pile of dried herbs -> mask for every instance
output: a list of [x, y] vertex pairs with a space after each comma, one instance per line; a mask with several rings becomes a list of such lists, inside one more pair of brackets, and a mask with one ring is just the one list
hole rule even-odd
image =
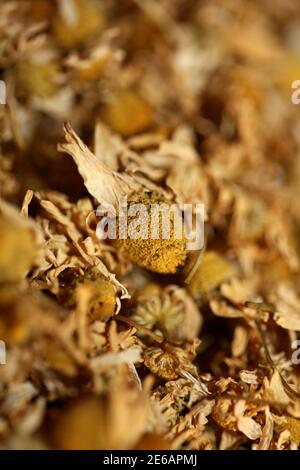
[[[297, 449], [300, 444], [300, 375], [297, 338], [300, 327], [300, 107], [291, 103], [291, 83], [300, 78], [300, 3], [293, 0], [105, 0], [2, 0], [0, 6], [0, 78], [6, 85], [6, 105], [0, 105], [0, 338], [6, 345], [6, 365], [0, 365], [0, 448], [10, 449]], [[98, 203], [115, 205], [121, 195], [148, 205], [152, 203], [205, 203], [205, 247], [198, 253], [186, 251], [185, 240], [104, 240], [96, 235]]]

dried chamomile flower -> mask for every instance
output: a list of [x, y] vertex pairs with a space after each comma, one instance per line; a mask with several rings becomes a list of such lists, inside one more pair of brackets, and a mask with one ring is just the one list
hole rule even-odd
[[159, 347], [151, 347], [146, 350], [144, 357], [144, 363], [147, 368], [154, 374], [166, 380], [173, 380], [179, 377], [179, 370], [180, 362], [175, 350], [169, 351], [165, 351]]
[[0, 213], [0, 243], [1, 247], [0, 260], [0, 283], [9, 282], [15, 282], [21, 280], [26, 274], [33, 264], [36, 254], [36, 247], [33, 235], [28, 227], [20, 224], [6, 215]]
[[155, 284], [148, 284], [136, 294], [136, 302], [131, 317], [135, 322], [152, 330], [156, 333], [161, 334], [170, 340], [192, 340], [197, 337], [202, 322], [202, 318], [193, 299], [189, 296], [185, 290], [176, 286], [170, 286], [163, 288]]
[[67, 296], [66, 305], [70, 307], [74, 307], [78, 296], [82, 288], [88, 289], [89, 293], [87, 307], [87, 315], [91, 321], [99, 320], [104, 321], [108, 320], [113, 315], [116, 310], [117, 302], [117, 297], [116, 288], [109, 280], [98, 274], [94, 273], [89, 273], [83, 278], [79, 278], [70, 289], [63, 293]]
[[227, 261], [227, 259], [221, 255], [213, 251], [207, 251], [202, 256], [199, 266], [188, 283], [188, 289], [195, 298], [202, 294], [206, 293], [215, 288], [224, 281], [235, 274], [235, 270], [233, 265]]
[[[128, 231], [124, 239], [120, 236], [124, 230], [122, 213], [117, 213], [116, 222], [116, 237], [115, 244], [130, 260], [151, 271], [162, 273], [175, 273], [184, 263], [186, 255], [183, 222], [179, 208], [168, 200], [163, 193], [155, 189], [151, 191], [145, 186], [146, 180], [142, 182], [130, 174], [114, 171], [105, 165], [98, 156], [94, 155], [75, 133], [69, 124], [65, 124], [65, 131], [66, 143], [59, 145], [59, 150], [71, 154], [90, 194], [96, 198], [99, 203], [110, 207], [116, 212], [120, 210], [120, 198], [128, 195], [128, 212], [134, 204], [134, 211], [138, 207], [136, 218], [128, 213], [126, 220]], [[165, 212], [169, 218], [169, 231], [168, 236], [164, 236], [164, 226]], [[136, 233], [142, 236], [137, 238], [130, 236], [129, 231], [132, 223]], [[179, 226], [181, 227], [181, 237], [176, 233]], [[146, 182], [152, 187], [151, 182]], [[141, 206], [145, 211], [140, 210]]]
[[116, 132], [124, 136], [128, 136], [145, 130], [151, 125], [153, 118], [153, 112], [151, 107], [143, 98], [133, 91], [129, 90], [120, 90], [112, 96], [104, 106], [101, 113], [101, 117], [105, 123], [111, 127]]
[[89, 303], [89, 314], [92, 320], [105, 320], [111, 317], [115, 311], [117, 303], [116, 298], [116, 287], [108, 280], [99, 278], [91, 283], [92, 289], [92, 294]]
[[[0, 296], [0, 364], [4, 340], [6, 349], [6, 366], [0, 365], [0, 448], [117, 449], [153, 449], [192, 450], [211, 449], [294, 450], [300, 446], [299, 351], [297, 344], [300, 328], [300, 118], [299, 111], [300, 85], [300, 1], [231, 1], [229, 6], [220, 0], [185, 1], [181, 0], [0, 0], [0, 196]], [[200, 205], [205, 231], [204, 247], [190, 251], [192, 230], [198, 231], [196, 216]], [[62, 150], [70, 155], [77, 165], [56, 151], [63, 120], [71, 120], [78, 136], [67, 123]], [[6, 200], [18, 204], [27, 190], [21, 212], [2, 209]], [[175, 214], [163, 219], [163, 206], [172, 207]], [[145, 389], [142, 379], [149, 373], [152, 381]], [[113, 219], [118, 237], [108, 233]], [[162, 230], [170, 224], [171, 237], [164, 237]], [[162, 216], [150, 212], [157, 204]], [[202, 323], [201, 348], [196, 357]], [[151, 228], [156, 236], [143, 236]], [[176, 231], [183, 225], [185, 238]], [[145, 211], [133, 210], [139, 202]], [[91, 146], [91, 152], [78, 135]]]
[[166, 380], [173, 380], [179, 377], [179, 376], [188, 377], [196, 382], [197, 373], [195, 368], [191, 363], [191, 359], [195, 356], [195, 351], [185, 349], [173, 346], [165, 342], [161, 347], [155, 346], [147, 348], [144, 354], [144, 363], [147, 368], [149, 368], [152, 373]]
[[[141, 204], [145, 207], [147, 212], [139, 217], [140, 230], [146, 230], [150, 235], [153, 225], [158, 229], [159, 239], [154, 239], [149, 236], [142, 238], [135, 239], [130, 237], [124, 239], [117, 237], [114, 244], [124, 256], [141, 266], [151, 271], [162, 273], [174, 273], [181, 267], [183, 267], [186, 256], [185, 243], [184, 238], [176, 238], [174, 231], [174, 226], [180, 215], [179, 211], [177, 214], [178, 218], [171, 209], [170, 212], [170, 238], [163, 239], [163, 217], [161, 213], [159, 214], [158, 225], [156, 225], [156, 217], [151, 210], [154, 204], [158, 206], [163, 205], [171, 208], [171, 203], [165, 199], [162, 195], [155, 193], [148, 193], [136, 193], [129, 198], [128, 205], [128, 211], [132, 204]], [[117, 225], [118, 231], [122, 231], [122, 226], [120, 222], [120, 218], [117, 218]], [[128, 216], [128, 223], [134, 222], [137, 218]]]
[[67, 49], [80, 45], [94, 36], [102, 32], [104, 24], [104, 20], [103, 13], [94, 0], [61, 0], [58, 4], [58, 10], [53, 19], [52, 25], [53, 33], [60, 46]]

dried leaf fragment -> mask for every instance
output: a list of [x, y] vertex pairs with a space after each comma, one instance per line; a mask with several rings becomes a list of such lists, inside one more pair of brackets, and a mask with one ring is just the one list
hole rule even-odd
[[72, 156], [84, 181], [86, 187], [90, 194], [95, 197], [98, 203], [110, 205], [116, 208], [119, 206], [119, 200], [120, 196], [128, 194], [135, 190], [141, 190], [141, 185], [135, 182], [132, 177], [122, 175], [116, 172], [111, 170], [103, 164], [101, 160], [95, 156], [77, 135], [69, 123], [65, 123], [64, 128], [66, 143], [60, 144], [58, 147], [59, 150]]

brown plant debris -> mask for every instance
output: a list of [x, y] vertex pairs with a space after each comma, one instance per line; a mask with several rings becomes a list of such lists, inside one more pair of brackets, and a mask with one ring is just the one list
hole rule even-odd
[[[0, 144], [0, 449], [98, 449], [287, 450], [300, 448], [300, 394], [298, 337], [300, 329], [300, 105], [292, 104], [293, 83], [300, 79], [300, 5], [298, 1], [238, 0], [133, 0], [105, 2], [101, 0], [1, 0], [0, 5], [0, 94]], [[190, 248], [199, 204], [203, 209], [203, 247]], [[133, 239], [124, 229], [124, 213], [119, 200], [127, 200], [127, 224], [143, 235]], [[192, 207], [190, 223], [186, 232], [184, 216], [187, 203]], [[169, 238], [163, 234], [167, 224], [162, 210], [169, 210]], [[115, 239], [105, 236], [108, 221], [116, 234]], [[136, 220], [135, 205], [145, 207]]]

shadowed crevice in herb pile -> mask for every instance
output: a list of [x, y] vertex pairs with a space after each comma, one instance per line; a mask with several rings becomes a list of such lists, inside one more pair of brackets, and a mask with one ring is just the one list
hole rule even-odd
[[[206, 0], [190, 2], [182, 0], [147, 1], [53, 0], [2, 0], [0, 6], [0, 56], [1, 78], [7, 85], [6, 105], [0, 107], [0, 340], [5, 343], [5, 357], [0, 349], [0, 449], [97, 449], [288, 450], [300, 447], [298, 334], [300, 330], [299, 207], [300, 160], [299, 107], [291, 104], [291, 82], [300, 79], [299, 24], [299, 2], [247, 0]], [[203, 246], [196, 250], [189, 249], [190, 231], [184, 232], [184, 207], [189, 204], [195, 221], [197, 204], [203, 205]], [[124, 231], [124, 222], [147, 236], [134, 239]], [[167, 220], [151, 211], [153, 207], [171, 209]], [[136, 219], [134, 209], [138, 203], [145, 209]], [[108, 222], [116, 237], [105, 237]], [[168, 220], [170, 237], [163, 236]], [[127, 214], [119, 200], [126, 201]]]

